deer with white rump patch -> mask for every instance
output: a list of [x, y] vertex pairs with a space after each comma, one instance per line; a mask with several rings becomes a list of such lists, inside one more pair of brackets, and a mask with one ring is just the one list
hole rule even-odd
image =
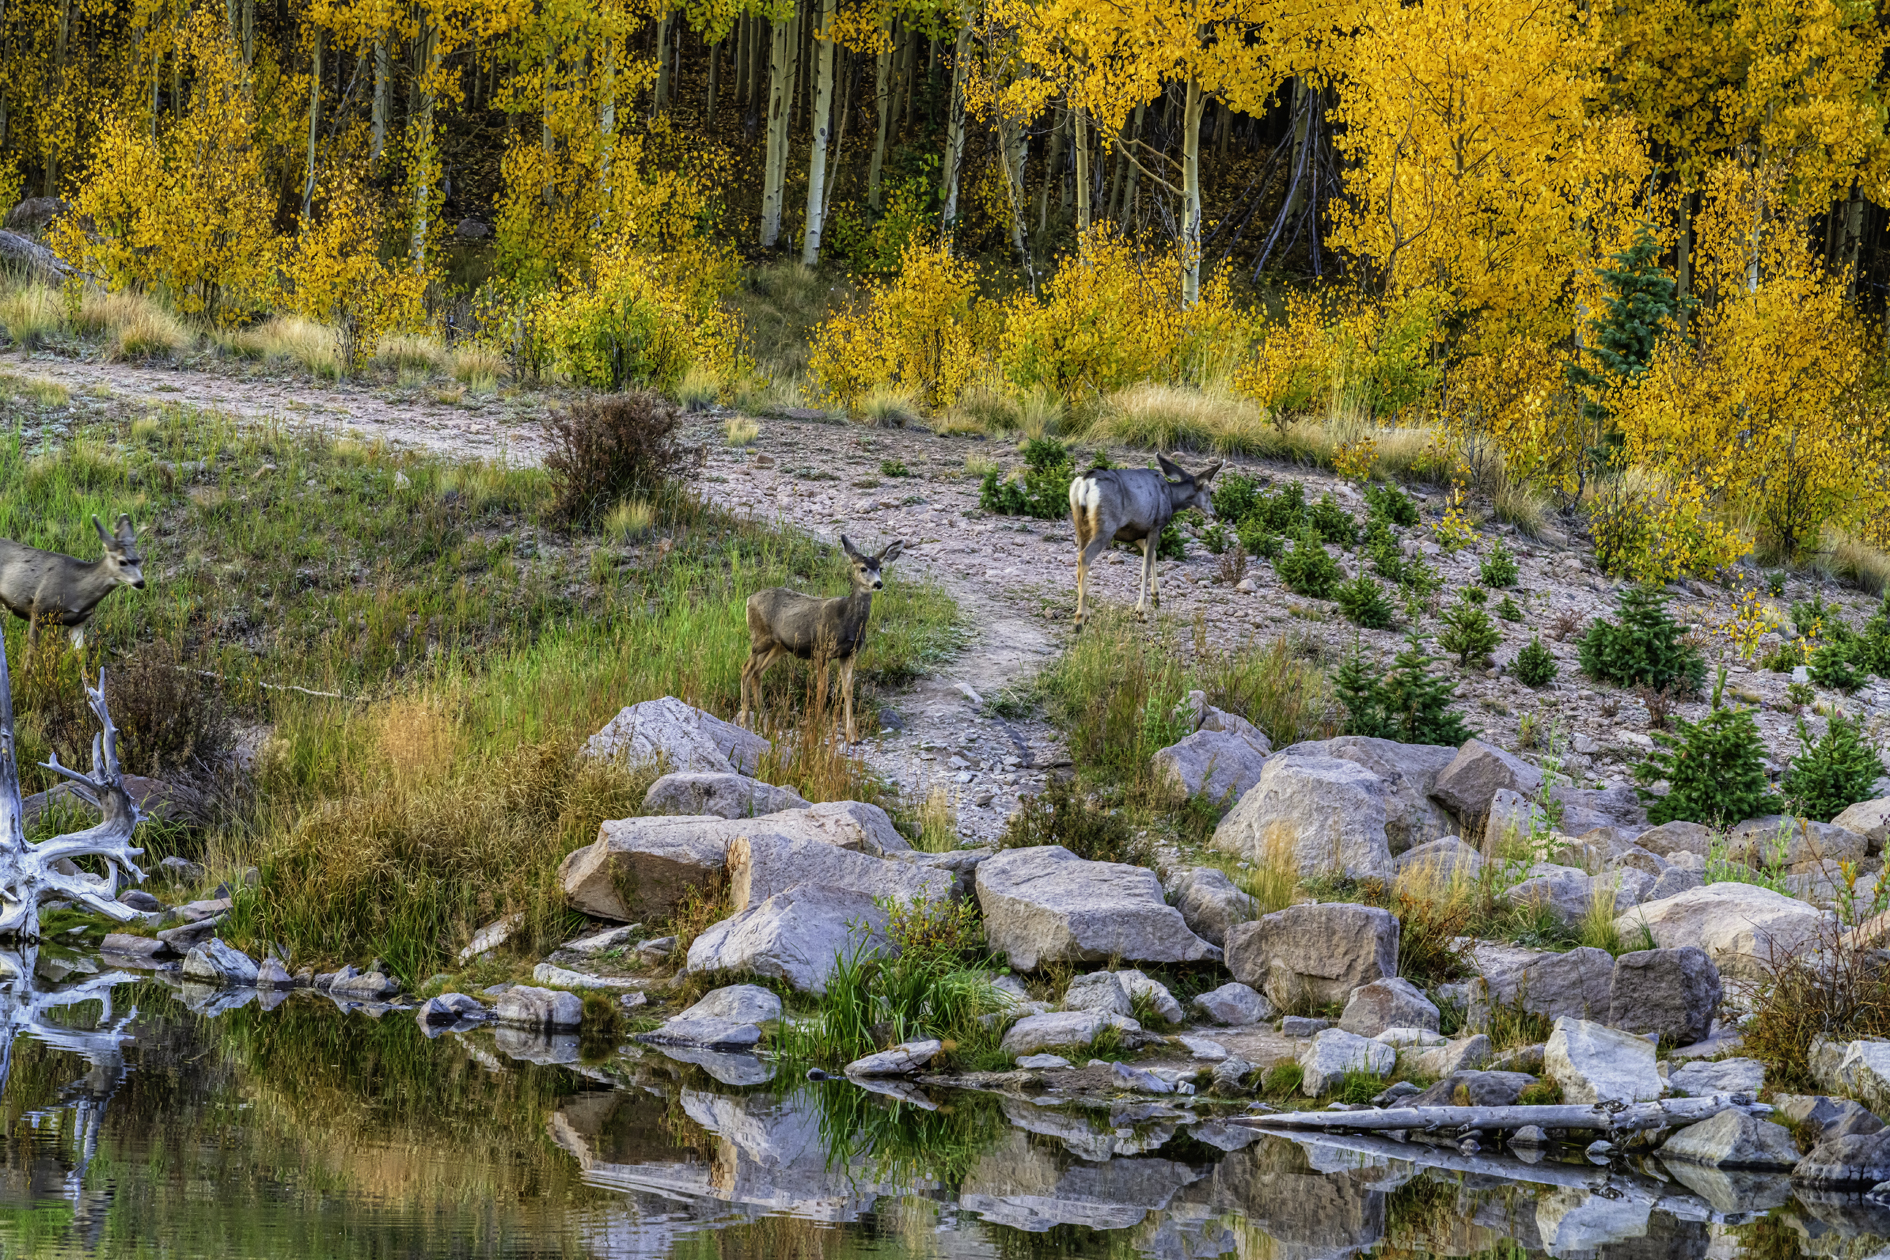
[[120, 585], [142, 590], [145, 584], [133, 526], [129, 516], [120, 514], [115, 533], [108, 533], [95, 514], [91, 519], [105, 549], [99, 561], [85, 562], [64, 554], [36, 549], [0, 538], [0, 605], [29, 623], [29, 642], [35, 634], [39, 620], [47, 619], [69, 628], [75, 651], [83, 646], [85, 629], [98, 603]]
[[783, 655], [820, 660], [821, 664], [838, 663], [843, 694], [845, 737], [850, 744], [859, 740], [853, 712], [854, 657], [866, 637], [873, 593], [884, 588], [882, 569], [903, 551], [903, 540], [895, 540], [873, 556], [860, 553], [843, 534], [839, 541], [850, 562], [851, 595], [828, 599], [780, 587], [754, 592], [746, 602], [746, 617], [751, 639], [751, 653], [742, 670], [740, 725], [749, 725], [751, 709], [758, 703], [761, 676]]
[[1193, 507], [1211, 515], [1213, 508], [1207, 486], [1223, 465], [1218, 461], [1200, 474], [1193, 474], [1158, 453], [1159, 469], [1100, 469], [1080, 475], [1071, 482], [1069, 500], [1078, 549], [1076, 625], [1079, 631], [1086, 618], [1086, 597], [1090, 565], [1112, 541], [1139, 542], [1143, 554], [1136, 610], [1142, 616], [1147, 598], [1159, 609], [1157, 557], [1161, 532], [1176, 514]]

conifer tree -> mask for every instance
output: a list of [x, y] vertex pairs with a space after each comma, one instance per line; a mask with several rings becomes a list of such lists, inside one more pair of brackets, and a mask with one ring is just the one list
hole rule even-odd
[[1581, 348], [1596, 362], [1594, 367], [1580, 357], [1570, 360], [1566, 373], [1571, 384], [1583, 394], [1582, 408], [1592, 442], [1582, 469], [1584, 477], [1615, 463], [1623, 441], [1601, 396], [1614, 386], [1645, 371], [1653, 360], [1656, 344], [1683, 311], [1674, 278], [1659, 266], [1660, 247], [1644, 222], [1630, 247], [1613, 255], [1614, 266], [1599, 273], [1607, 289], [1603, 313], [1587, 325], [1593, 342]]

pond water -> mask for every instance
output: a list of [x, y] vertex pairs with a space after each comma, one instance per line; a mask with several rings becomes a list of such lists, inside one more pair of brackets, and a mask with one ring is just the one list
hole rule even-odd
[[314, 994], [219, 993], [106, 971], [86, 959], [7, 955], [15, 979], [1, 988], [4, 1146], [0, 1146], [0, 1256], [506, 1257], [681, 1257], [687, 1260], [825, 1260], [846, 1255], [1292, 1260], [1347, 1256], [1753, 1257], [1872, 1256], [1890, 1239], [1890, 1216], [1855, 1198], [1794, 1199], [1782, 1177], [1693, 1171], [1675, 1181], [1651, 1161], [1600, 1167], [1577, 1157], [1536, 1163], [1364, 1140], [1287, 1141], [1204, 1120], [1155, 1100], [1127, 1098], [1085, 1109], [978, 1093], [880, 1095], [847, 1083], [784, 1079], [752, 1057], [699, 1055], [700, 1062], [482, 1029], [426, 1037], [407, 1012], [344, 1010]]

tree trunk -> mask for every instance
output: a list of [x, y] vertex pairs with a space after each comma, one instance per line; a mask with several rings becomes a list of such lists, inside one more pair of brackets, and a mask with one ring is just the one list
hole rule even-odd
[[815, 33], [815, 46], [811, 77], [814, 81], [814, 104], [810, 120], [810, 148], [807, 203], [805, 215], [802, 264], [810, 268], [818, 265], [827, 180], [827, 157], [833, 110], [834, 44], [827, 35], [835, 14], [836, 0], [820, 0], [819, 25]]
[[309, 222], [317, 177], [317, 153], [321, 112], [321, 90], [323, 71], [324, 32], [318, 26], [313, 33], [310, 85], [309, 124], [304, 187], [301, 202], [301, 218], [305, 225]]
[[616, 116], [616, 102], [615, 98], [618, 54], [614, 36], [606, 36], [604, 43], [603, 70], [600, 88], [599, 126], [601, 146], [600, 163], [600, 190], [602, 194], [603, 212], [607, 214], [613, 207], [612, 185]]
[[1089, 142], [1086, 113], [1082, 107], [1072, 109], [1072, 120], [1075, 168], [1077, 229], [1080, 234], [1088, 232], [1092, 223], [1091, 206], [1091, 188], [1089, 172]]
[[775, 20], [770, 23], [770, 66], [766, 145], [764, 159], [764, 182], [759, 242], [765, 248], [774, 248], [780, 234], [787, 139], [787, 113], [790, 72], [788, 64], [791, 53], [792, 22]]
[[371, 162], [378, 166], [385, 148], [389, 109], [389, 95], [391, 75], [389, 50], [383, 37], [376, 40], [373, 47], [374, 69], [374, 85], [371, 111], [370, 156]]
[[708, 46], [708, 78], [705, 115], [705, 128], [712, 130], [717, 102], [717, 91], [719, 84], [719, 70], [722, 47], [722, 41], [716, 41]]
[[1203, 208], [1200, 166], [1200, 128], [1207, 98], [1203, 93], [1197, 77], [1190, 77], [1187, 83], [1182, 124], [1183, 155], [1182, 174], [1182, 214], [1181, 252], [1183, 261], [1183, 306], [1191, 307], [1199, 303]]
[[414, 217], [410, 239], [410, 251], [415, 273], [423, 273], [427, 264], [427, 234], [430, 228], [428, 202], [431, 194], [435, 157], [433, 142], [434, 100], [433, 80], [437, 70], [439, 34], [423, 11], [417, 38], [416, 62], [424, 68], [415, 86], [416, 102], [414, 129]]
[[1755, 1103], [1751, 1094], [1717, 1094], [1634, 1104], [1617, 1111], [1604, 1104], [1555, 1104], [1547, 1105], [1394, 1107], [1351, 1112], [1289, 1112], [1270, 1115], [1236, 1117], [1235, 1123], [1271, 1130], [1439, 1131], [1466, 1128], [1512, 1131], [1528, 1126], [1585, 1131], [1633, 1131], [1682, 1126], [1703, 1121], [1729, 1109], [1763, 1116], [1771, 1112], [1771, 1106]]
[[1068, 110], [1065, 115], [1054, 127], [1040, 185], [1038, 215], [1040, 235], [1047, 231], [1047, 218], [1052, 187], [1060, 181], [1060, 169], [1066, 144], [1065, 136], [1070, 124]]
[[901, 103], [901, 129], [909, 132], [913, 125], [916, 92], [915, 87], [919, 40], [916, 30], [908, 30], [901, 53], [900, 87], [899, 92]]
[[[1119, 216], [1120, 225], [1127, 232], [1134, 218], [1139, 189], [1140, 166], [1138, 161], [1131, 160], [1127, 169], [1125, 186]], [[1130, 129], [1129, 145], [1132, 151], [1139, 143], [1144, 123], [1146, 107], [1145, 103], [1136, 106]]]
[[241, 12], [241, 42], [243, 61], [246, 69], [253, 65], [255, 46], [255, 0], [243, 0]]
[[734, 35], [735, 40], [734, 57], [735, 95], [738, 108], [745, 108], [749, 101], [749, 86], [747, 72], [747, 64], [751, 27], [755, 20], [751, 15], [743, 14], [737, 20]]
[[1020, 267], [1024, 270], [1029, 291], [1035, 294], [1036, 279], [1030, 258], [1026, 219], [1027, 202], [1024, 183], [1027, 166], [1028, 120], [1000, 113], [997, 125], [1000, 160], [1005, 178], [1008, 206], [1010, 211], [1012, 244], [1018, 255]]
[[964, 85], [969, 66], [972, 28], [967, 18], [962, 21], [956, 43], [948, 118], [948, 133], [942, 191], [944, 206], [942, 220], [944, 230], [949, 235], [956, 223], [967, 121], [965, 114]]
[[884, 43], [876, 57], [875, 71], [877, 120], [876, 140], [869, 170], [868, 187], [868, 205], [875, 213], [883, 209], [883, 196], [881, 184], [883, 167], [888, 145], [892, 107], [891, 90], [891, 76], [895, 43], [892, 30], [888, 29]]
[[1845, 203], [1842, 252], [1843, 265], [1846, 269], [1846, 282], [1847, 296], [1854, 301], [1858, 289], [1863, 230], [1864, 199], [1859, 185], [1854, 184], [1850, 196]]
[[839, 97], [832, 119], [833, 136], [829, 148], [829, 157], [822, 197], [822, 226], [830, 212], [832, 195], [842, 170], [847, 126], [853, 106], [854, 90], [858, 75], [858, 66], [853, 54], [844, 48], [835, 48], [840, 65], [836, 72], [836, 80]]
[[657, 74], [653, 105], [653, 115], [664, 111], [668, 104], [670, 77], [669, 39], [673, 15], [666, 11], [656, 22], [655, 50], [657, 58]]

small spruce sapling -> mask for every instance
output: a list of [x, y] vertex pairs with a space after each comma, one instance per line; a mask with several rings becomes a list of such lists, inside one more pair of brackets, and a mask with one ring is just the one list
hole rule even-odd
[[1419, 510], [1414, 500], [1399, 487], [1387, 484], [1370, 484], [1365, 487], [1364, 494], [1371, 520], [1409, 528], [1417, 525], [1419, 520]]
[[1446, 627], [1438, 635], [1438, 646], [1456, 656], [1460, 666], [1484, 662], [1501, 642], [1501, 633], [1486, 612], [1469, 598], [1458, 602], [1440, 616]]
[[[1674, 716], [1675, 733], [1654, 732], [1655, 751], [1634, 770], [1638, 793], [1648, 804], [1648, 819], [1655, 825], [1678, 820], [1723, 827], [1778, 810], [1780, 800], [1770, 792], [1766, 774], [1766, 750], [1751, 708], [1730, 708], [1722, 703], [1726, 673], [1721, 665], [1711, 694], [1711, 712], [1697, 724]], [[1670, 785], [1666, 796], [1657, 796], [1648, 789], [1663, 779]]]
[[1700, 651], [1683, 640], [1687, 628], [1674, 620], [1668, 610], [1664, 595], [1656, 588], [1635, 585], [1625, 590], [1616, 608], [1616, 622], [1597, 618], [1579, 641], [1579, 657], [1582, 670], [1596, 680], [1627, 687], [1643, 684], [1655, 689], [1676, 685], [1685, 692], [1697, 692], [1705, 682], [1705, 661]]
[[1518, 653], [1514, 669], [1515, 675], [1520, 682], [1532, 688], [1540, 688], [1554, 681], [1558, 672], [1558, 666], [1553, 655], [1542, 643], [1539, 634]]
[[1862, 723], [1833, 713], [1824, 737], [1814, 743], [1802, 717], [1796, 725], [1801, 751], [1793, 757], [1780, 785], [1796, 813], [1826, 823], [1850, 805], [1871, 798], [1876, 780], [1886, 772], [1878, 749], [1864, 738]]
[[1459, 746], [1474, 734], [1464, 723], [1461, 713], [1449, 707], [1455, 697], [1456, 683], [1431, 673], [1431, 666], [1438, 660], [1423, 649], [1424, 639], [1414, 631], [1406, 638], [1406, 646], [1395, 658], [1378, 691], [1379, 708], [1389, 732], [1386, 737], [1403, 743]]
[[1483, 587], [1495, 589], [1509, 588], [1515, 585], [1519, 575], [1517, 561], [1500, 538], [1480, 566], [1479, 580]]
[[1395, 611], [1382, 586], [1375, 580], [1361, 572], [1355, 577], [1338, 585], [1333, 591], [1333, 598], [1347, 619], [1364, 628], [1389, 629], [1395, 620]]
[[1276, 571], [1282, 582], [1295, 593], [1317, 598], [1329, 598], [1343, 576], [1336, 562], [1325, 549], [1318, 534], [1309, 528], [1301, 530], [1294, 547], [1275, 562]]
[[1506, 594], [1498, 604], [1495, 610], [1496, 616], [1511, 623], [1520, 623], [1523, 619], [1523, 610], [1512, 597]]

